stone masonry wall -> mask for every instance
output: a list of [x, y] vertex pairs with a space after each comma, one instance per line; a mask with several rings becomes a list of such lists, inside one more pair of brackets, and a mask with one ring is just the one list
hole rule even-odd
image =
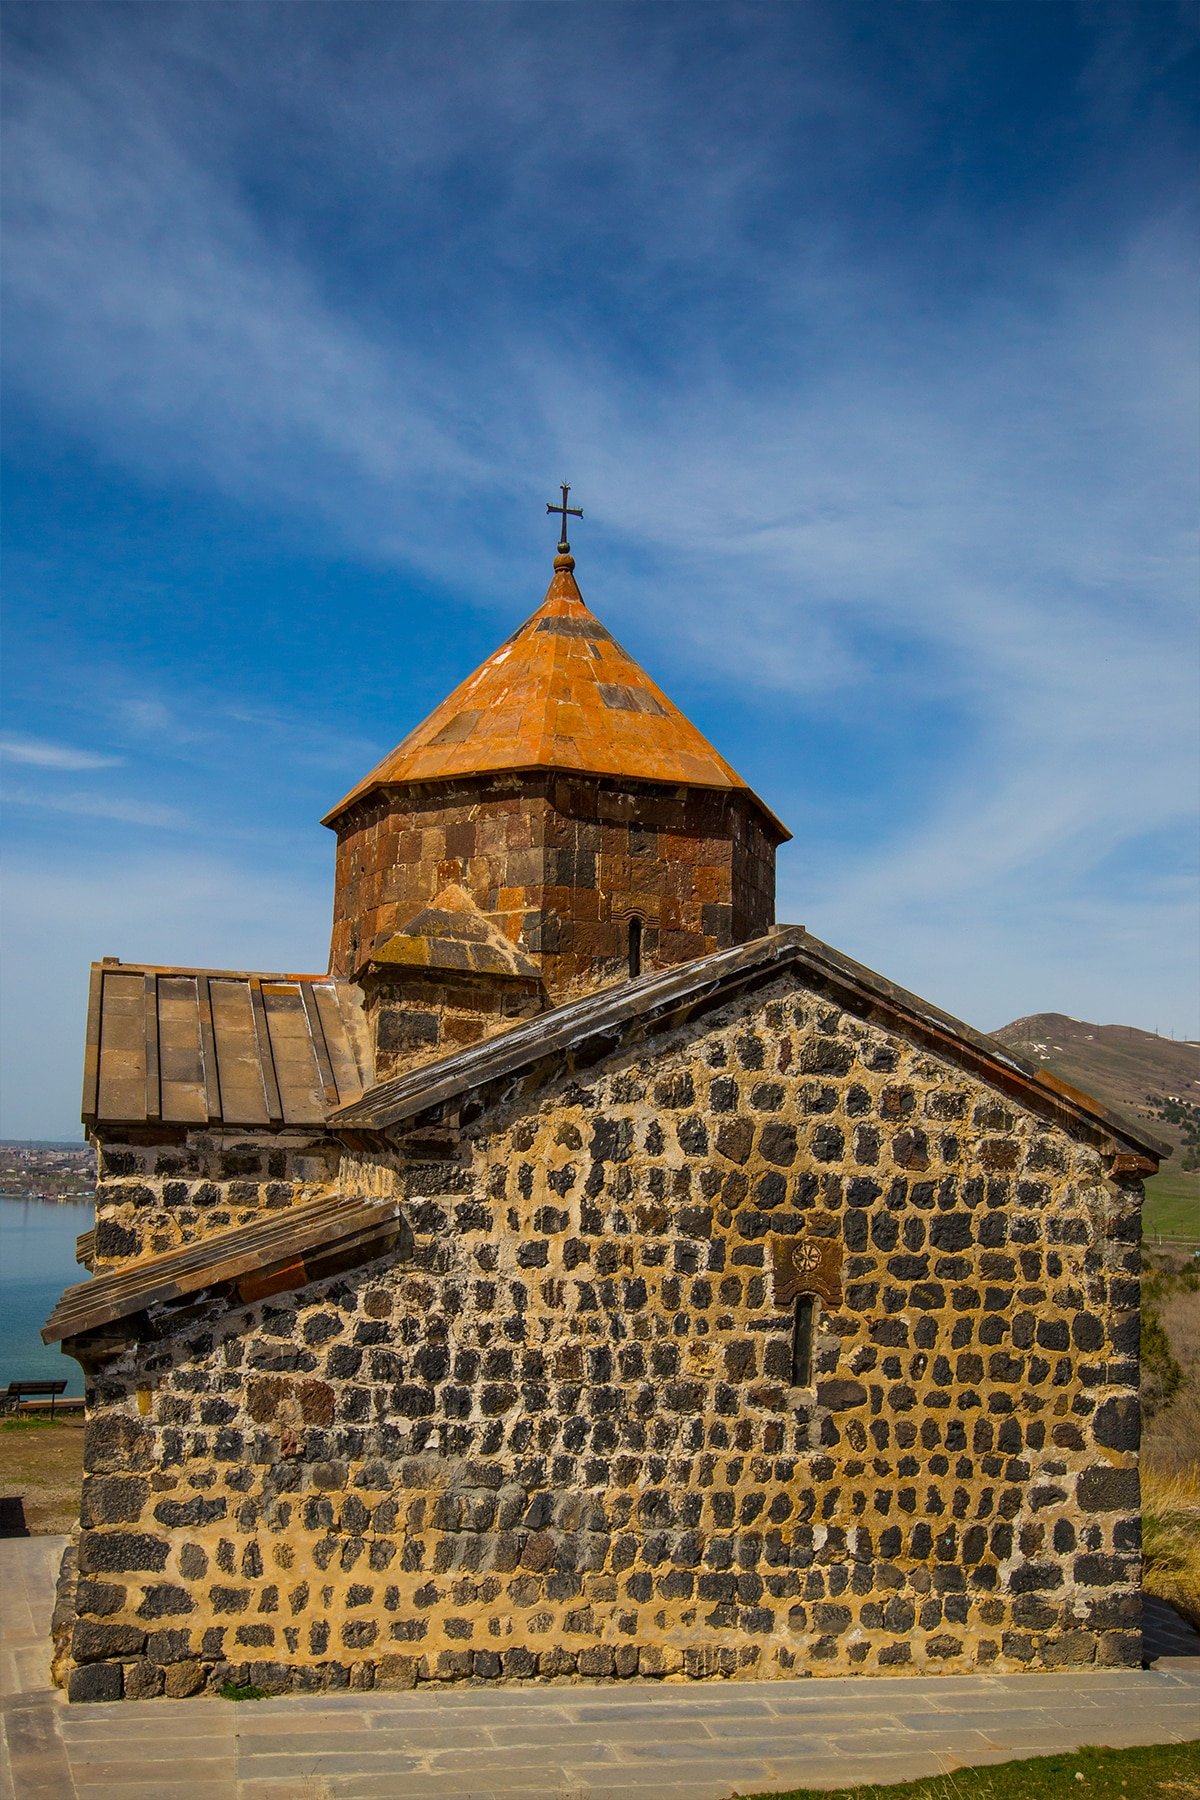
[[449, 882], [461, 883], [512, 941], [539, 963], [552, 1004], [627, 972], [628, 919], [642, 918], [644, 967], [669, 967], [765, 933], [774, 921], [774, 842], [756, 808], [740, 793], [603, 782], [595, 778], [531, 774], [411, 787], [390, 800], [368, 800], [354, 810], [339, 832], [330, 970], [353, 975], [374, 944]]
[[368, 1032], [374, 1055], [375, 1079], [381, 1081], [490, 1037], [543, 1010], [544, 1002], [539, 985], [485, 976], [472, 977], [445, 972], [406, 972], [392, 977], [370, 978], [364, 983]]
[[137, 1257], [172, 1250], [214, 1233], [256, 1221], [265, 1213], [322, 1196], [338, 1173], [339, 1146], [325, 1134], [283, 1129], [252, 1132], [193, 1130], [175, 1132], [168, 1141], [115, 1143], [98, 1137], [94, 1270], [99, 1273]]
[[[1129, 1664], [1140, 1658], [1137, 1398], [1139, 1184], [1107, 1181], [1100, 1154], [923, 1050], [783, 982], [704, 1021], [476, 1122], [459, 1158], [418, 1164], [395, 1152], [346, 1157], [343, 1189], [403, 1195], [418, 1247], [407, 1266], [380, 1264], [225, 1315], [107, 1365], [90, 1388], [71, 1696], [187, 1694], [231, 1679], [281, 1691], [481, 1678], [773, 1676]], [[790, 1389], [790, 1316], [774, 1303], [770, 1246], [795, 1235], [841, 1241], [845, 1298], [820, 1312], [814, 1387]]]

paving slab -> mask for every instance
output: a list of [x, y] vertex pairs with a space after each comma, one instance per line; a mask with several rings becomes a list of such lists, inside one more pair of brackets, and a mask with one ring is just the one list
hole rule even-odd
[[70, 1707], [50, 1685], [48, 1627], [62, 1539], [0, 1540], [0, 1800], [640, 1800], [724, 1800], [730, 1793], [900, 1780], [1102, 1742], [1117, 1747], [1200, 1737], [1200, 1637], [1160, 1602], [1147, 1606], [1147, 1669], [1030, 1674], [813, 1678], [788, 1683], [586, 1684], [325, 1694], [236, 1703], [213, 1698]]
[[705, 1705], [703, 1698], [695, 1698], [693, 1689], [670, 1688], [652, 1702], [639, 1700], [615, 1700], [609, 1705], [599, 1696], [583, 1700], [569, 1709], [571, 1719], [581, 1725], [602, 1721], [608, 1724], [626, 1723], [647, 1729], [657, 1729], [666, 1718], [697, 1721], [721, 1718], [728, 1719], [731, 1727], [771, 1718], [771, 1708], [764, 1697], [748, 1697], [732, 1701], [721, 1695], [714, 1694], [712, 1704]]
[[85, 1769], [75, 1771], [75, 1786], [70, 1791], [80, 1800], [94, 1800], [95, 1796], [131, 1795], [136, 1800], [227, 1800], [236, 1790], [229, 1777], [216, 1782], [190, 1777], [177, 1780], [165, 1780], [160, 1774], [148, 1777], [123, 1773], [118, 1776], [99, 1776], [95, 1778]]

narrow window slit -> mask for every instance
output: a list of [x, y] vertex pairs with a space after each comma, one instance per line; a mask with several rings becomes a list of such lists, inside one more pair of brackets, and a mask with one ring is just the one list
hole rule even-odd
[[642, 922], [640, 918], [634, 917], [629, 920], [628, 933], [628, 967], [630, 979], [636, 979], [642, 973]]
[[792, 1344], [792, 1387], [806, 1388], [812, 1385], [814, 1361], [814, 1343], [816, 1319], [816, 1296], [802, 1293], [795, 1301]]

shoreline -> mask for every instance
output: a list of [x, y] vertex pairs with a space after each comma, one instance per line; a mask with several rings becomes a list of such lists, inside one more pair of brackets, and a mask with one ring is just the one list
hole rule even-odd
[[0, 1200], [24, 1201], [55, 1205], [69, 1205], [74, 1204], [95, 1206], [95, 1190], [80, 1195], [57, 1195], [41, 1193], [0, 1192]]

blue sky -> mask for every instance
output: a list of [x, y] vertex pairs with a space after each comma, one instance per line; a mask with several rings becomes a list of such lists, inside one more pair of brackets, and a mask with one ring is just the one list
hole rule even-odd
[[88, 963], [95, 956], [260, 968], [324, 968], [334, 840], [317, 818], [541, 600], [555, 538], [543, 505], [565, 477], [588, 514], [573, 535], [584, 597], [796, 833], [780, 860], [780, 913], [985, 1029], [1041, 1009], [1197, 1035], [1197, 405], [1195, 200], [1197, 14], [1193, 7], [1016, 0], [641, 4], [21, 4], [5, 7], [5, 941], [3, 1133], [74, 1135]]

